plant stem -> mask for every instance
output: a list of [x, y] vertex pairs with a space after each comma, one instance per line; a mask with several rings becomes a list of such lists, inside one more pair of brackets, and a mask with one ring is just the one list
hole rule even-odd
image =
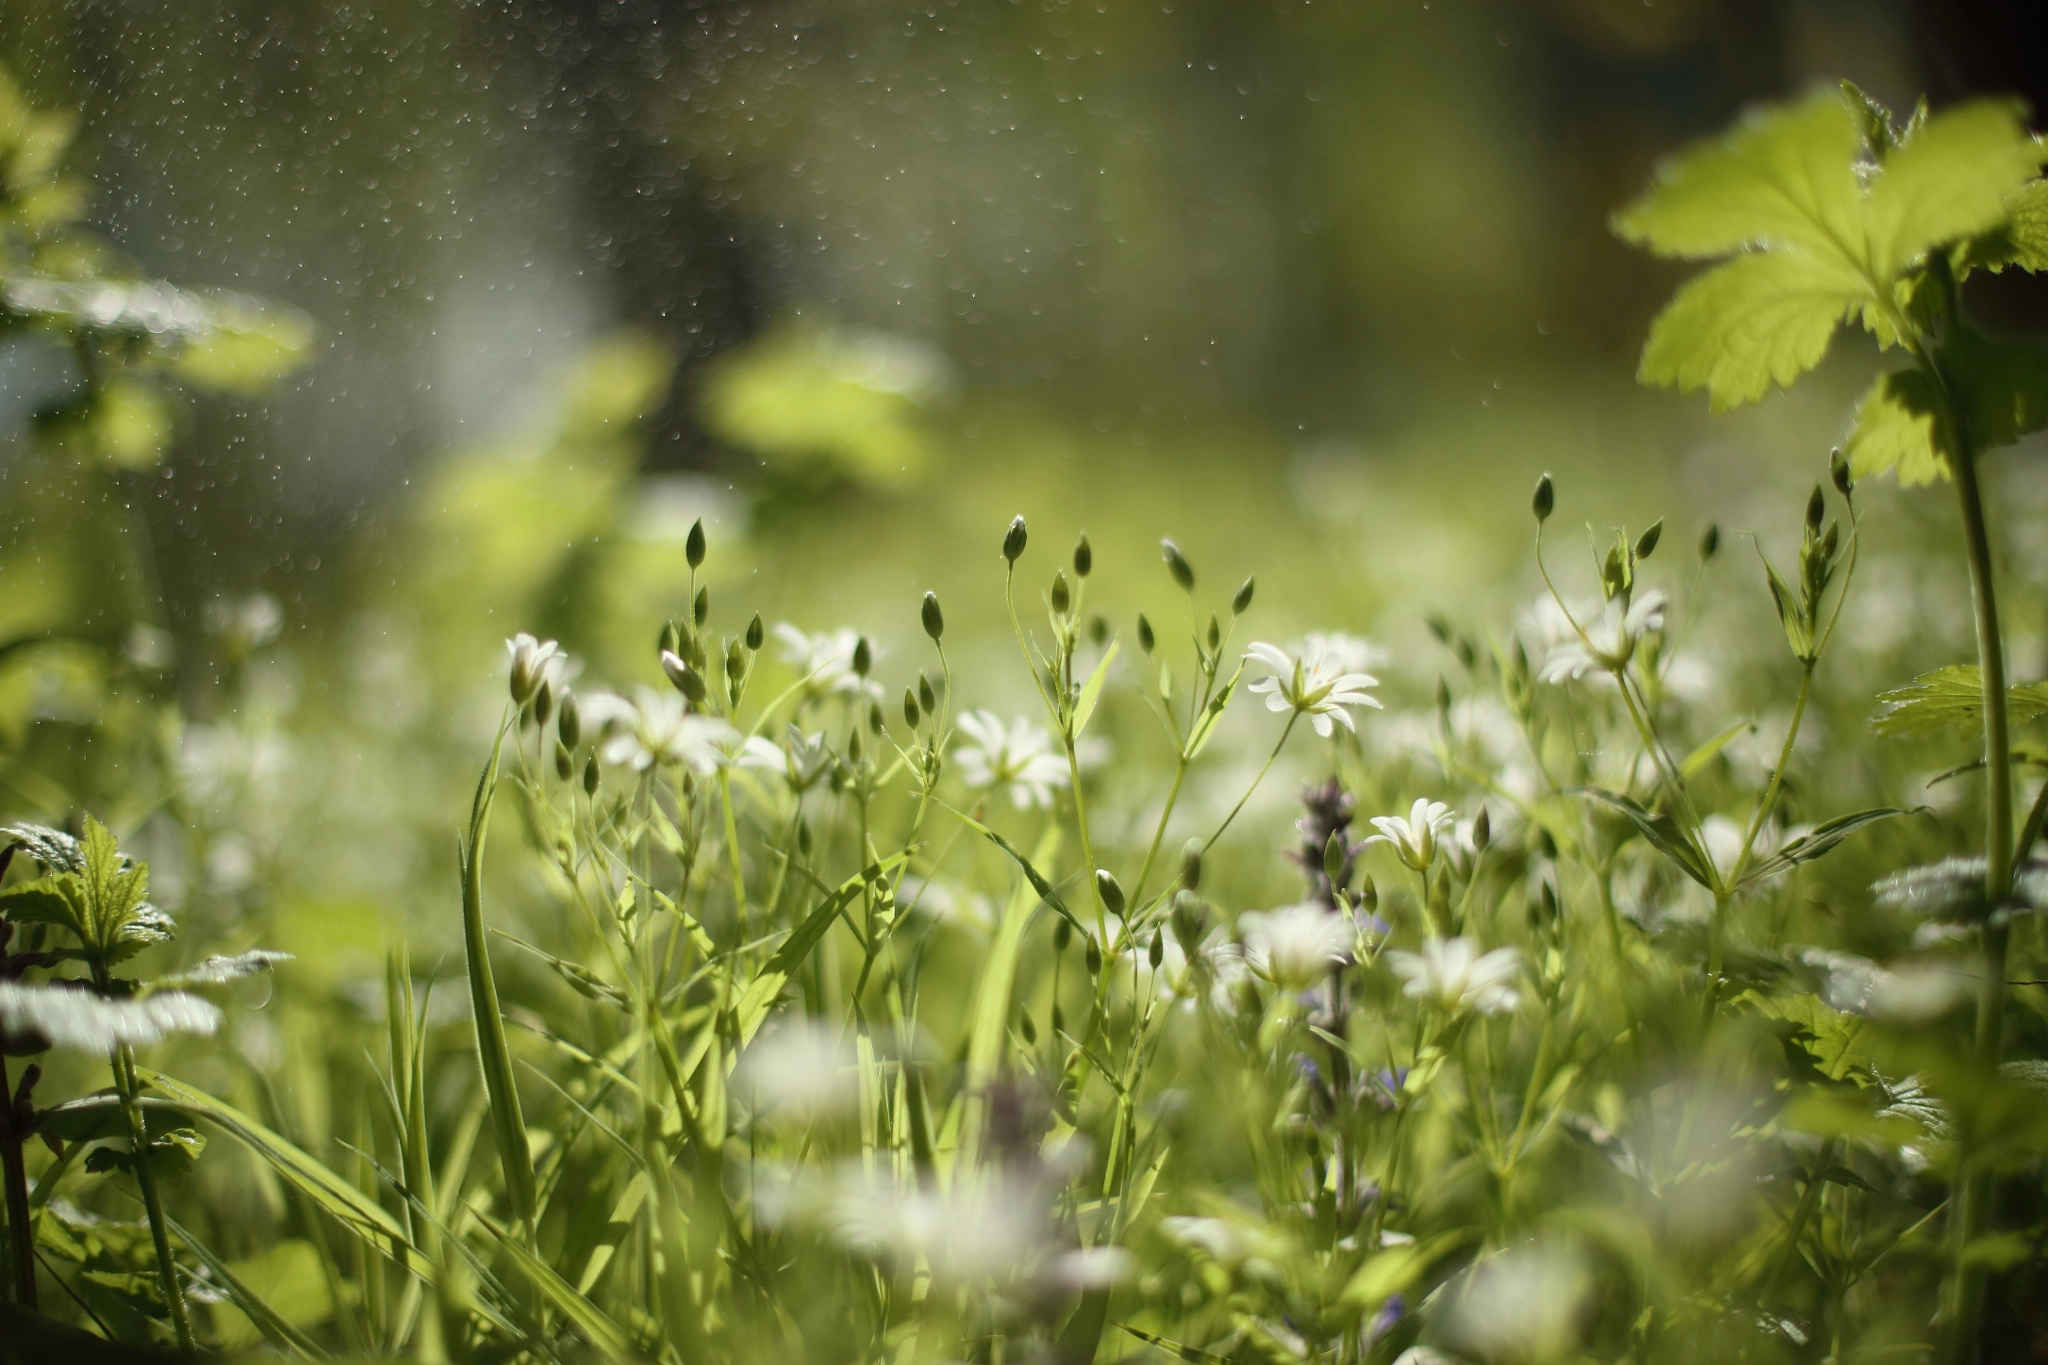
[[[1980, 665], [1986, 770], [1985, 899], [1988, 914], [1983, 928], [1984, 968], [1975, 1035], [1975, 1060], [1981, 1072], [1996, 1069], [2001, 1048], [2010, 926], [2004, 905], [2010, 891], [2013, 846], [2010, 746], [2006, 705], [2006, 674], [1992, 574], [1992, 560], [1972, 440], [1959, 412], [1950, 421], [1957, 437], [1950, 461], [1959, 496], [1968, 556], [1972, 602]], [[1993, 1174], [1966, 1150], [1954, 1238], [1955, 1265], [1950, 1284], [1950, 1360], [1958, 1365], [1973, 1359], [1985, 1288], [1985, 1269], [1964, 1259], [1966, 1250], [1990, 1225]]]
[[150, 1141], [138, 1101], [139, 1089], [130, 1048], [122, 1044], [110, 1058], [113, 1074], [127, 1121], [133, 1168], [142, 1193], [153, 1242], [161, 1283], [179, 1347], [189, 1354], [197, 1349], [171, 1249], [160, 1194], [150, 1159]]
[[1282, 733], [1258, 774], [1223, 821], [1204, 843], [1204, 849], [1211, 848], [1226, 831], [1252, 795], [1263, 782], [1289, 737], [1301, 713], [1297, 711], [1291, 713]]
[[1184, 753], [1177, 760], [1175, 776], [1167, 797], [1147, 853], [1130, 897], [1131, 905], [1142, 907], [1145, 889], [1171, 815], [1188, 769], [1188, 761]]
[[0, 1115], [0, 1163], [4, 1163], [5, 1200], [13, 1278], [12, 1299], [30, 1309], [37, 1307], [37, 1288], [34, 1270], [34, 1242], [23, 1147], [26, 1134], [16, 1130], [13, 1109], [13, 1088], [4, 1056], [0, 1056], [0, 1105], [6, 1112]]

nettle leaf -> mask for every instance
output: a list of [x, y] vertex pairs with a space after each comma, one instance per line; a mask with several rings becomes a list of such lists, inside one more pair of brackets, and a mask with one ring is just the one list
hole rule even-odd
[[19, 845], [31, 858], [50, 872], [83, 872], [85, 865], [84, 852], [78, 840], [61, 831], [40, 825], [24, 823], [0, 828], [0, 832]]
[[1705, 388], [1713, 411], [1722, 411], [1761, 399], [1773, 384], [1784, 387], [1822, 360], [1839, 322], [1863, 308], [1872, 295], [1869, 284], [1840, 261], [1788, 249], [1742, 255], [1686, 283], [1654, 322], [1640, 362], [1639, 381], [1689, 392]]
[[117, 1046], [150, 1044], [176, 1033], [211, 1035], [218, 1028], [223, 1012], [209, 1001], [183, 992], [167, 992], [136, 999], [110, 1000], [81, 989], [0, 982], [0, 1033], [41, 1035], [53, 1045], [104, 1054]]
[[[1982, 676], [1977, 664], [1955, 664], [1918, 675], [1911, 685], [1882, 693], [1876, 699], [1884, 706], [1870, 721], [1875, 733], [1886, 737], [1919, 738], [1951, 731], [1969, 741], [1982, 733]], [[2008, 715], [2012, 725], [2021, 725], [2048, 714], [2048, 681], [2011, 686], [2007, 694]]]
[[74, 873], [55, 873], [32, 882], [19, 885], [0, 893], [0, 917], [16, 925], [49, 924], [65, 929], [84, 940], [87, 933], [87, 893], [83, 879]]

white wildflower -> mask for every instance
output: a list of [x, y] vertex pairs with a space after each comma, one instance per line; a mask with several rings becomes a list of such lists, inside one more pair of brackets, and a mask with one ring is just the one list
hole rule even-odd
[[725, 722], [688, 712], [679, 696], [643, 685], [636, 687], [632, 702], [610, 693], [594, 693], [580, 700], [580, 710], [585, 723], [609, 732], [598, 744], [598, 756], [607, 764], [644, 771], [656, 765], [683, 765], [707, 774], [725, 762], [738, 735]]
[[1303, 903], [1267, 912], [1254, 912], [1241, 916], [1239, 924], [1252, 970], [1284, 989], [1300, 991], [1317, 985], [1327, 978], [1333, 966], [1343, 963], [1356, 938], [1351, 922], [1344, 916], [1315, 903]]
[[733, 1073], [732, 1088], [763, 1114], [785, 1108], [805, 1116], [840, 1110], [853, 1104], [858, 1098], [857, 1060], [843, 1037], [831, 1028], [808, 1019], [784, 1021], [754, 1040], [743, 1052]]
[[851, 1251], [874, 1258], [923, 1259], [936, 1275], [955, 1282], [1012, 1274], [1046, 1240], [1050, 1232], [1042, 1194], [1025, 1182], [998, 1180], [949, 1193], [933, 1187], [900, 1188], [889, 1176], [866, 1177], [857, 1167], [847, 1168], [822, 1214], [833, 1236]]
[[999, 716], [983, 708], [962, 715], [957, 724], [970, 743], [957, 749], [953, 756], [964, 782], [975, 789], [1005, 786], [1016, 809], [1052, 807], [1054, 789], [1067, 786], [1069, 775], [1064, 758], [1053, 750], [1050, 734], [1021, 716], [1012, 721], [1006, 730]]
[[1643, 635], [1663, 630], [1666, 596], [1660, 591], [1651, 591], [1632, 601], [1618, 595], [1606, 603], [1597, 619], [1581, 627], [1575, 638], [1566, 639], [1552, 646], [1540, 675], [1542, 681], [1553, 683], [1576, 679], [1593, 670], [1617, 671], [1626, 667]]
[[823, 733], [806, 735], [798, 726], [790, 725], [781, 745], [757, 735], [748, 737], [738, 756], [739, 765], [772, 773], [782, 777], [793, 791], [800, 794], [814, 785], [830, 768], [833, 756]]
[[[808, 634], [787, 622], [774, 626], [774, 633], [781, 645], [783, 660], [802, 672], [807, 687], [816, 694], [866, 695], [879, 701], [883, 695], [881, 684], [871, 678], [865, 678], [855, 669], [855, 655], [862, 637], [853, 628], [841, 628], [833, 632]], [[870, 644], [871, 660], [881, 654]]]
[[1518, 949], [1505, 947], [1481, 954], [1470, 938], [1431, 938], [1424, 941], [1421, 953], [1397, 951], [1387, 954], [1390, 967], [1405, 980], [1404, 993], [1435, 1005], [1454, 1015], [1473, 1011], [1488, 1015], [1508, 1013], [1519, 1005], [1520, 997], [1513, 984], [1523, 969]]
[[1385, 843], [1391, 846], [1405, 864], [1418, 872], [1428, 870], [1436, 857], [1438, 837], [1455, 824], [1455, 815], [1446, 804], [1419, 798], [1413, 803], [1408, 817], [1390, 816], [1373, 817], [1371, 823], [1381, 832], [1367, 839], [1366, 844]]
[[510, 664], [510, 691], [515, 704], [522, 706], [532, 698], [544, 681], [548, 681], [559, 667], [562, 656], [557, 642], [553, 640], [541, 641], [529, 633], [521, 632], [505, 642]]
[[1271, 675], [1249, 685], [1250, 692], [1267, 694], [1267, 708], [1274, 712], [1290, 711], [1309, 716], [1318, 735], [1328, 737], [1333, 733], [1333, 721], [1355, 732], [1356, 727], [1346, 708], [1357, 706], [1381, 707], [1381, 703], [1364, 690], [1378, 685], [1376, 678], [1350, 666], [1360, 656], [1360, 643], [1342, 635], [1311, 634], [1306, 638], [1299, 656], [1292, 656], [1271, 643], [1254, 642], [1243, 656], [1270, 670]]
[[1456, 1282], [1444, 1311], [1443, 1334], [1460, 1354], [1485, 1361], [1513, 1360], [1532, 1361], [1561, 1359], [1569, 1355], [1579, 1333], [1584, 1308], [1593, 1286], [1586, 1265], [1573, 1247], [1556, 1243], [1515, 1247], [1480, 1261]]

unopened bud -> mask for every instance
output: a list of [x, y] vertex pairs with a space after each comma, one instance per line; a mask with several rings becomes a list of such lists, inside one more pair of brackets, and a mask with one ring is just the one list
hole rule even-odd
[[694, 599], [692, 611], [693, 624], [700, 629], [704, 626], [708, 618], [709, 605], [708, 586], [699, 589]]
[[1185, 591], [1192, 591], [1195, 580], [1194, 571], [1181, 550], [1171, 539], [1162, 539], [1161, 544], [1162, 555], [1172, 579]]
[[907, 725], [914, 731], [918, 725], [921, 718], [918, 699], [911, 689], [906, 688], [903, 698], [903, 712]]
[[1019, 1024], [1019, 1031], [1027, 1045], [1035, 1045], [1037, 1038], [1036, 1028], [1028, 1011], [1020, 1013]]
[[1090, 977], [1099, 976], [1103, 963], [1103, 956], [1100, 946], [1091, 938], [1086, 942], [1084, 962]]
[[686, 542], [686, 558], [691, 570], [701, 566], [706, 556], [707, 546], [706, 536], [701, 518], [695, 520], [687, 535]]
[[752, 617], [745, 632], [745, 643], [748, 650], [757, 651], [761, 648], [765, 640], [765, 626], [758, 611]]
[[1156, 640], [1153, 629], [1148, 619], [1141, 612], [1137, 618], [1136, 631], [1138, 641], [1142, 650], [1149, 654], [1155, 649]]
[[1184, 845], [1181, 855], [1181, 880], [1184, 887], [1191, 891], [1198, 889], [1202, 878], [1204, 845], [1200, 838], [1190, 838]]
[[1822, 539], [1822, 554], [1827, 560], [1832, 560], [1836, 553], [1839, 545], [1838, 523], [1830, 522]]
[[807, 856], [812, 852], [813, 838], [811, 830], [807, 822], [799, 820], [797, 834], [798, 849], [802, 855]]
[[1073, 568], [1077, 577], [1086, 578], [1092, 570], [1092, 549], [1084, 532], [1078, 538], [1072, 557]]
[[1006, 560], [1013, 566], [1025, 550], [1028, 536], [1025, 518], [1019, 515], [1014, 518], [1005, 535], [1002, 546], [1002, 552]]
[[573, 695], [565, 692], [560, 703], [558, 721], [558, 732], [561, 744], [572, 750], [578, 745], [580, 738], [580, 712]]
[[1056, 572], [1050, 591], [1049, 599], [1052, 610], [1057, 614], [1064, 615], [1069, 611], [1071, 604], [1070, 588], [1064, 570]]
[[553, 717], [553, 692], [551, 683], [544, 678], [535, 694], [533, 702], [533, 718], [537, 728], [544, 728]]
[[1357, 900], [1358, 906], [1368, 914], [1375, 910], [1379, 900], [1376, 884], [1369, 873], [1363, 877]]
[[923, 628], [928, 637], [935, 642], [940, 640], [944, 631], [944, 620], [939, 601], [933, 592], [927, 591], [923, 597], [921, 605], [921, 617]]
[[1207, 906], [1191, 891], [1183, 890], [1176, 893], [1172, 904], [1171, 923], [1174, 934], [1185, 954], [1192, 957], [1198, 949], [1206, 928]]
[[1663, 520], [1659, 519], [1639, 537], [1634, 548], [1635, 556], [1638, 561], [1649, 558], [1658, 545], [1663, 527]]
[[864, 755], [860, 729], [856, 726], [849, 731], [846, 749], [847, 758], [850, 763], [858, 764]]
[[554, 764], [559, 779], [565, 782], [571, 779], [575, 772], [571, 750], [559, 741], [556, 742], [554, 754]]
[[1088, 629], [1089, 639], [1098, 647], [1104, 646], [1108, 641], [1110, 630], [1108, 620], [1098, 612], [1090, 618]]
[[880, 735], [884, 729], [884, 717], [879, 703], [871, 700], [869, 704], [868, 717], [869, 728], [875, 735]]
[[1846, 499], [1852, 496], [1854, 483], [1849, 465], [1839, 448], [1831, 451], [1830, 462], [1830, 473], [1833, 484], [1841, 495]]
[[920, 671], [917, 692], [920, 705], [927, 714], [935, 714], [937, 709], [937, 698], [932, 685], [926, 676]]
[[1207, 629], [1207, 642], [1210, 650], [1214, 651], [1220, 647], [1221, 639], [1220, 623], [1216, 614], [1212, 612]]
[[873, 655], [871, 642], [863, 635], [857, 638], [851, 660], [853, 669], [858, 676], [865, 678], [872, 667]]
[[1473, 821], [1472, 840], [1475, 850], [1483, 853], [1490, 843], [1491, 833], [1490, 816], [1487, 808], [1483, 803]]
[[1815, 534], [1819, 533], [1826, 509], [1822, 489], [1816, 484], [1810, 497], [1806, 511], [1806, 523], [1809, 531]]
[[1532, 500], [1532, 510], [1539, 524], [1547, 520], [1554, 508], [1555, 498], [1552, 476], [1546, 472], [1538, 480]]
[[727, 677], [734, 682], [744, 679], [749, 667], [749, 654], [739, 640], [730, 641], [727, 647], [725, 664]]
[[1060, 918], [1055, 924], [1052, 937], [1053, 948], [1056, 953], [1063, 953], [1070, 944], [1072, 935], [1072, 928], [1070, 922], [1064, 918]]
[[1254, 577], [1247, 577], [1233, 598], [1231, 608], [1233, 615], [1240, 615], [1248, 609], [1252, 602], [1254, 594], [1255, 582]]
[[1106, 869], [1097, 869], [1095, 876], [1098, 893], [1107, 911], [1118, 918], [1122, 919], [1125, 907], [1125, 897], [1120, 885], [1115, 877]]
[[600, 767], [594, 755], [587, 760], [583, 770], [582, 785], [587, 796], [594, 796], [599, 788], [601, 777]]
[[1447, 723], [1452, 702], [1452, 698], [1447, 681], [1440, 674], [1436, 695], [1436, 704], [1440, 718]]
[[664, 672], [674, 686], [692, 703], [701, 702], [706, 694], [706, 688], [702, 677], [676, 654], [665, 650], [660, 658]]
[[1344, 830], [1334, 830], [1328, 839], [1322, 853], [1322, 863], [1323, 871], [1333, 891], [1342, 887], [1346, 865], [1349, 860], [1350, 850]]
[[1148, 948], [1148, 961], [1151, 968], [1156, 971], [1162, 966], [1164, 954], [1164, 936], [1155, 930]]
[[1713, 558], [1718, 549], [1720, 541], [1720, 531], [1717, 523], [1710, 523], [1702, 535], [1698, 547], [1699, 557], [1703, 563]]
[[658, 652], [679, 652], [681, 641], [680, 630], [675, 621], [671, 620], [664, 624], [658, 640]]

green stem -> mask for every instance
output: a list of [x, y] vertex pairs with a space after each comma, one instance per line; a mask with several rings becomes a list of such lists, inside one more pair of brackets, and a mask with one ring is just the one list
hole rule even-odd
[[737, 835], [735, 812], [730, 783], [729, 768], [722, 766], [718, 770], [718, 780], [721, 799], [725, 839], [732, 871], [737, 923], [739, 927], [739, 941], [742, 945], [749, 940], [749, 913], [740, 847]]
[[1164, 833], [1176, 802], [1189, 766], [1187, 758], [1184, 754], [1178, 758], [1175, 776], [1169, 791], [1152, 839], [1129, 900], [1131, 905], [1142, 907], [1145, 889], [1163, 839]]
[[35, 1250], [23, 1147], [27, 1135], [16, 1130], [12, 1111], [13, 1089], [4, 1056], [0, 1056], [0, 1107], [8, 1111], [0, 1117], [0, 1161], [4, 1161], [5, 1203], [13, 1277], [12, 1297], [14, 1301], [32, 1309], [37, 1308], [37, 1287], [34, 1269]]
[[122, 1044], [109, 1059], [128, 1128], [133, 1168], [143, 1197], [158, 1265], [159, 1275], [179, 1347], [188, 1354], [196, 1351], [197, 1347], [172, 1254], [161, 1198], [150, 1158], [150, 1142], [139, 1104], [139, 1086], [130, 1049]]
[[[1984, 966], [1975, 1037], [1975, 1060], [1986, 1073], [1996, 1068], [2001, 1050], [2010, 926], [2004, 904], [2010, 892], [2013, 856], [2011, 766], [2006, 699], [2006, 673], [1992, 574], [1992, 558], [1971, 438], [1959, 418], [1950, 424], [1958, 436], [1950, 463], [1961, 504], [1982, 685], [1982, 708], [1987, 776], [1985, 900], [1988, 912], [1983, 931]], [[1966, 1260], [1966, 1250], [1990, 1224], [1993, 1173], [1966, 1148], [1962, 1189], [1954, 1235], [1955, 1266], [1950, 1286], [1950, 1360], [1959, 1365], [1973, 1359], [1985, 1288], [1985, 1269]]]
[[1205, 849], [1213, 846], [1228, 829], [1249, 799], [1262, 783], [1288, 739], [1301, 713], [1297, 710], [1291, 714], [1282, 734], [1258, 774], [1223, 821], [1204, 843]]

